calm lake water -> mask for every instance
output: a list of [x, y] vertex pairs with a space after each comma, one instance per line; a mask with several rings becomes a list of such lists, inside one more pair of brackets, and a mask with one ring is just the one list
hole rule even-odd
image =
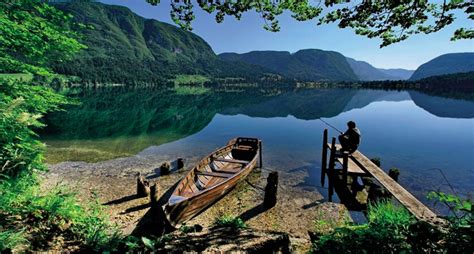
[[[343, 130], [347, 121], [354, 120], [362, 132], [362, 142], [359, 150], [370, 158], [379, 157], [385, 170], [395, 167], [401, 170], [400, 183], [426, 203], [425, 195], [431, 190], [440, 190], [451, 192], [440, 171], [461, 195], [471, 195], [474, 189], [474, 102], [432, 96], [412, 91], [357, 90], [351, 89], [325, 89], [321, 90], [303, 90], [273, 95], [246, 93], [213, 94], [197, 96], [138, 90], [131, 91], [113, 90], [87, 92], [77, 95], [83, 105], [71, 107], [67, 112], [56, 113], [47, 117], [48, 127], [42, 137], [48, 146], [47, 160], [52, 163], [68, 160], [82, 160], [92, 162], [126, 156], [136, 155], [146, 157], [162, 154], [185, 157], [203, 156], [223, 145], [230, 139], [237, 136], [259, 137], [264, 142], [264, 166], [283, 171], [306, 170], [310, 176], [301, 184], [319, 186], [322, 133], [327, 126], [319, 120], [321, 118]], [[329, 135], [337, 136], [337, 132], [329, 128]]]

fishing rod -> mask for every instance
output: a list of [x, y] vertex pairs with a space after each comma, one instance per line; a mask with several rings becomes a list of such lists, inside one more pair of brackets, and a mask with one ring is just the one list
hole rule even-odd
[[318, 119], [323, 122], [323, 123], [337, 131], [342, 134], [344, 133], [332, 125], [320, 118]]

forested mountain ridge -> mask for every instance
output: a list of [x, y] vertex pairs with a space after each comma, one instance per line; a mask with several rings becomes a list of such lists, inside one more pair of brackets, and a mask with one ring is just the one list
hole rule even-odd
[[407, 80], [412, 75], [413, 71], [402, 69], [385, 69], [377, 68], [366, 62], [353, 59], [353, 58], [346, 57], [347, 61], [357, 76], [361, 81], [367, 81], [390, 80]]
[[437, 57], [421, 65], [413, 74], [409, 80], [417, 80], [433, 76], [437, 76], [441, 75], [467, 72], [474, 71], [474, 53], [470, 52], [464, 53], [455, 53], [445, 54]]
[[342, 54], [332, 51], [327, 51], [316, 49], [304, 49], [292, 54], [286, 51], [253, 51], [241, 54], [233, 53], [223, 53], [219, 55], [220, 58], [228, 61], [239, 62], [243, 62], [264, 67], [290, 78], [309, 81], [327, 80], [338, 81], [343, 81], [358, 80], [358, 79]]
[[159, 83], [177, 74], [200, 74], [218, 76], [262, 75], [264, 69], [241, 64], [229, 63], [220, 60], [206, 41], [194, 34], [169, 24], [139, 16], [126, 7], [92, 2], [74, 2], [70, 3], [56, 3], [55, 7], [73, 15], [76, 22], [84, 24], [90, 28], [81, 29], [81, 42], [88, 46], [71, 60], [64, 63], [51, 63], [56, 72], [63, 74], [78, 76], [86, 81], [97, 82], [116, 82], [125, 83], [136, 82]]
[[399, 68], [392, 68], [390, 69], [376, 68], [380, 71], [391, 76], [397, 77], [399, 79], [404, 80], [408, 80], [414, 72], [416, 70], [410, 70]]

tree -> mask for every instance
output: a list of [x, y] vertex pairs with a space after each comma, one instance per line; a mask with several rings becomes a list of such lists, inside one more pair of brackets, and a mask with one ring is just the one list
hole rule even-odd
[[71, 21], [72, 16], [68, 15], [40, 0], [8, 0], [0, 2], [0, 72], [6, 73], [11, 72], [27, 72], [37, 74], [48, 74], [49, 70], [45, 65], [54, 62], [60, 62], [69, 58], [81, 49], [86, 47], [76, 40], [77, 34], [70, 29], [74, 25]]
[[[75, 38], [76, 34], [68, 28], [72, 25], [70, 16], [39, 0], [8, 0], [0, 2], [0, 73], [16, 72], [43, 75], [52, 74], [46, 65], [53, 61], [62, 61], [68, 58], [85, 46], [79, 43]], [[10, 80], [0, 77], [0, 129], [0, 176], [15, 176], [24, 171], [31, 172], [36, 169], [43, 169], [42, 158], [42, 151], [43, 145], [38, 141], [34, 129], [44, 126], [39, 119], [49, 111], [58, 110], [59, 106], [67, 103], [66, 98], [46, 87], [40, 85], [14, 79]]]
[[[225, 16], [232, 16], [239, 20], [244, 12], [256, 11], [264, 21], [264, 28], [269, 31], [278, 32], [280, 28], [277, 17], [286, 11], [290, 13], [293, 18], [299, 21], [303, 21], [317, 19], [317, 25], [332, 23], [338, 23], [339, 28], [353, 28], [357, 34], [371, 38], [378, 38], [382, 39], [381, 47], [407, 39], [411, 35], [421, 33], [427, 34], [436, 32], [447, 26], [451, 25], [455, 18], [453, 11], [459, 10], [465, 12], [469, 19], [474, 20], [474, 2], [470, 0], [445, 0], [441, 3], [433, 3], [426, 0], [403, 0], [399, 1], [387, 0], [375, 1], [365, 0], [361, 1], [341, 0], [310, 1], [306, 0], [297, 0], [221, 1], [208, 1], [198, 0], [197, 2], [200, 8], [210, 14], [215, 14], [216, 22], [221, 23]], [[191, 23], [195, 18], [193, 10], [195, 8], [191, 0], [171, 0], [171, 16], [173, 21], [184, 29], [191, 30]], [[455, 31], [451, 40], [466, 39], [474, 39], [474, 29], [461, 27]], [[145, 0], [153, 5], [159, 4], [161, 0]]]

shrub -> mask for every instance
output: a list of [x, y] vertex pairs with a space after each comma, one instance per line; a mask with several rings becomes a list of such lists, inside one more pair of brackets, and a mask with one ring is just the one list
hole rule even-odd
[[244, 221], [240, 218], [239, 217], [235, 217], [228, 215], [224, 215], [224, 216], [217, 218], [215, 222], [215, 225], [221, 227], [230, 227], [230, 228], [238, 230], [247, 228], [247, 226]]
[[330, 233], [321, 235], [318, 240], [313, 243], [313, 251], [327, 253], [343, 253], [347, 252], [356, 253], [377, 253], [383, 250], [387, 253], [397, 253], [405, 251], [410, 248], [406, 242], [406, 236], [409, 226], [414, 219], [403, 207], [399, 207], [394, 205], [390, 202], [385, 201], [380, 203], [369, 206], [368, 219], [368, 223], [361, 225], [346, 225], [335, 229]]

